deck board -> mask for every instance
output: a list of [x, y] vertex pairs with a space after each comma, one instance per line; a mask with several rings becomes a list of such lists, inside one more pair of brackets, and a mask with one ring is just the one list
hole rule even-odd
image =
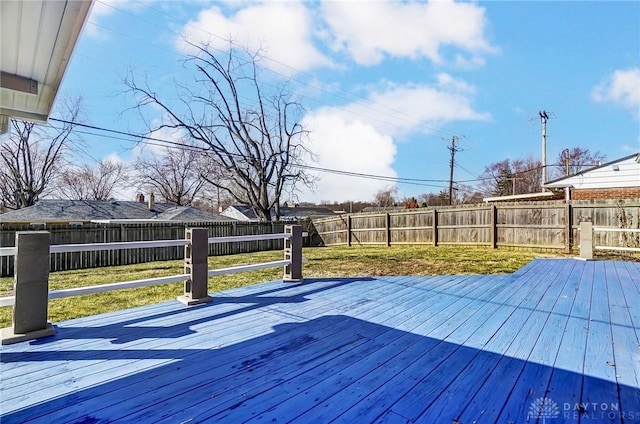
[[[326, 422], [445, 423], [544, 422], [611, 422], [632, 422], [640, 417], [640, 266], [627, 262], [537, 259], [511, 275], [490, 275], [309, 279], [302, 285], [274, 281], [215, 293], [213, 303], [188, 307], [173, 301], [58, 323], [55, 336], [3, 347], [0, 353], [0, 419], [1, 423], [152, 422]], [[543, 397], [553, 401], [558, 415], [536, 415], [532, 406]]]

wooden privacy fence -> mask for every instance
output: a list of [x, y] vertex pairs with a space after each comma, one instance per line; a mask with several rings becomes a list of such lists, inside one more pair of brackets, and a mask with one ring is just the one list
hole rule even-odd
[[[624, 228], [640, 228], [640, 199], [615, 201], [566, 201], [502, 203], [440, 208], [426, 208], [395, 212], [344, 215], [313, 221], [315, 228], [324, 245], [396, 245], [400, 244], [463, 245], [485, 246], [493, 248], [502, 247], [549, 249], [572, 251], [574, 243], [578, 236], [579, 222], [588, 221], [599, 227]], [[614, 233], [600, 232], [598, 236], [600, 245], [621, 246], [634, 242], [632, 238]]]
[[[222, 237], [282, 233], [285, 224], [281, 222], [263, 223], [231, 222], [193, 222], [165, 223], [89, 224], [78, 225], [60, 224], [0, 224], [0, 248], [14, 247], [16, 231], [24, 231], [45, 230], [49, 232], [52, 245], [132, 242], [152, 240], [176, 240], [184, 237], [185, 228], [192, 227], [207, 228], [210, 237]], [[110, 251], [104, 250], [92, 251], [51, 253], [50, 271], [57, 271], [132, 264], [156, 261], [184, 259], [184, 249], [179, 246], [162, 246]], [[245, 241], [235, 243], [229, 242], [208, 245], [208, 254], [212, 256], [282, 249], [283, 240], [266, 239]], [[0, 277], [13, 276], [14, 268], [14, 260], [12, 256], [0, 256]]]
[[[302, 272], [302, 227], [298, 225], [286, 225], [283, 233], [221, 237], [208, 237], [208, 228], [187, 228], [182, 239], [166, 241], [149, 241], [139, 242], [50, 245], [50, 234], [45, 231], [19, 232], [16, 235], [15, 247], [9, 248], [15, 256], [15, 274], [14, 295], [0, 298], [0, 307], [13, 305], [13, 317], [12, 326], [1, 330], [1, 344], [10, 344], [41, 337], [52, 335], [55, 331], [54, 327], [47, 321], [48, 301], [54, 299], [169, 283], [173, 282], [184, 281], [184, 294], [176, 299], [188, 306], [213, 301], [207, 291], [208, 278], [213, 276], [274, 267], [284, 267], [283, 281], [301, 283], [303, 279]], [[181, 248], [184, 252], [184, 273], [171, 276], [68, 289], [49, 292], [48, 288], [49, 268], [49, 257], [51, 253], [128, 250], [142, 247], [168, 246]], [[284, 260], [244, 265], [220, 269], [208, 270], [208, 252], [210, 244], [237, 243], [266, 240], [284, 240]]]

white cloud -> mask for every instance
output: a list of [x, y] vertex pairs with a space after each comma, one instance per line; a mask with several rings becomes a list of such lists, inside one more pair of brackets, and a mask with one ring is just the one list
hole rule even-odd
[[176, 41], [177, 48], [182, 51], [189, 51], [193, 48], [185, 43], [185, 39], [194, 44], [210, 44], [213, 48], [225, 50], [229, 48], [229, 39], [254, 51], [261, 49], [269, 59], [262, 63], [265, 67], [287, 75], [321, 66], [330, 66], [330, 61], [315, 48], [312, 41], [313, 20], [310, 12], [303, 3], [289, 2], [268, 2], [244, 7], [231, 16], [227, 18], [219, 7], [213, 7], [199, 13], [198, 18], [183, 27], [181, 36]]
[[[397, 141], [406, 134], [427, 133], [437, 130], [443, 123], [460, 120], [482, 120], [491, 119], [489, 114], [474, 111], [471, 105], [471, 98], [475, 91], [474, 87], [447, 74], [439, 74], [434, 85], [405, 84], [401, 85], [388, 83], [362, 100], [342, 107], [323, 107], [308, 114], [303, 121], [304, 127], [310, 131], [310, 149], [317, 157], [314, 166], [358, 173], [396, 178], [397, 174], [393, 167]], [[316, 174], [320, 179], [314, 193], [306, 190], [299, 196], [302, 201], [315, 201], [372, 200], [376, 192], [393, 184], [393, 182], [320, 172]]]
[[[160, 140], [176, 143], [184, 143], [186, 138], [186, 134], [184, 130], [164, 127], [160, 129], [152, 132], [148, 136], [149, 138], [142, 141], [132, 149], [133, 156], [134, 160], [146, 155], [151, 155], [164, 156], [170, 148], [170, 144], [163, 144]], [[151, 124], [155, 127], [161, 126], [161, 119], [154, 119]], [[169, 122], [169, 117], [165, 115], [164, 122]]]
[[484, 8], [472, 3], [457, 3], [448, 1], [416, 2], [400, 2], [388, 0], [367, 2], [331, 1], [324, 1], [322, 5], [323, 16], [333, 33], [333, 46], [336, 50], [349, 52], [355, 62], [362, 65], [373, 65], [382, 61], [385, 57], [402, 57], [414, 59], [426, 57], [437, 63], [444, 62], [440, 52], [443, 46], [453, 46], [466, 52], [472, 58], [463, 58], [459, 53], [454, 59], [454, 63], [465, 66], [483, 64], [480, 55], [496, 51], [485, 38], [485, 27], [487, 22]]
[[121, 156], [114, 152], [112, 152], [112, 153], [103, 157], [102, 159], [109, 162], [117, 164], [129, 165], [130, 163], [122, 158]]
[[[361, 121], [347, 118], [338, 110], [326, 109], [306, 116], [302, 125], [311, 130], [311, 142], [309, 146], [316, 156], [314, 166], [356, 173], [398, 177], [392, 166], [396, 150], [391, 137], [379, 133], [371, 126]], [[313, 192], [305, 188], [299, 195], [300, 200], [320, 202], [324, 200], [336, 201], [355, 200], [372, 200], [378, 191], [394, 183], [366, 178], [354, 177], [324, 172], [313, 172], [320, 178]]]
[[475, 88], [464, 81], [443, 73], [436, 76], [436, 83], [430, 85], [413, 83], [399, 84], [386, 82], [380, 87], [374, 87], [367, 97], [351, 104], [340, 108], [343, 113], [367, 123], [381, 133], [400, 138], [408, 134], [415, 133], [429, 134], [435, 132], [443, 125], [449, 122], [463, 120], [482, 121], [491, 119], [489, 114], [475, 111], [472, 106], [472, 98], [475, 92]]
[[598, 102], [610, 102], [624, 107], [630, 110], [634, 115], [640, 119], [640, 68], [635, 68], [617, 70], [610, 75], [599, 85], [592, 90], [592, 98]]

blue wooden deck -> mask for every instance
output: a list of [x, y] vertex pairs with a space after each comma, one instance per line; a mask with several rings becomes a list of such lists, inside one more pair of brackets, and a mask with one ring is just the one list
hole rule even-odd
[[215, 294], [214, 303], [189, 307], [171, 302], [59, 323], [55, 337], [1, 347], [1, 423], [98, 423], [275, 422], [324, 423], [332, 422], [445, 423], [561, 423], [640, 422], [640, 263], [547, 259], [534, 261], [513, 275], [311, 279], [300, 285], [270, 282]]

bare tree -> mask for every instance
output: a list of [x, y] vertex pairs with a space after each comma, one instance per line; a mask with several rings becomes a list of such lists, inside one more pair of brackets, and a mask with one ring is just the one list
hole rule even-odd
[[180, 149], [170, 148], [161, 153], [154, 153], [141, 155], [134, 165], [136, 186], [140, 189], [147, 192], [152, 192], [159, 196], [165, 202], [181, 206], [191, 205], [198, 196], [207, 197], [203, 191], [206, 187], [208, 181], [202, 176], [206, 175], [209, 180], [222, 184], [221, 179], [216, 177], [220, 175], [219, 169], [205, 156], [201, 150], [188, 148]]
[[505, 160], [493, 163], [485, 167], [483, 174], [479, 177], [481, 180], [480, 186], [482, 191], [485, 196], [505, 196], [513, 194], [513, 181], [510, 161], [506, 158]]
[[53, 128], [27, 121], [11, 120], [12, 129], [11, 134], [0, 146], [0, 197], [4, 206], [9, 209], [19, 209], [33, 205], [43, 196], [53, 189], [53, 182], [58, 175], [71, 140], [72, 131], [80, 110], [80, 99], [63, 102], [63, 116], [65, 120], [61, 128]]
[[552, 171], [553, 178], [559, 178], [564, 176], [573, 175], [584, 170], [597, 166], [606, 159], [606, 155], [598, 151], [593, 152], [585, 148], [575, 147], [571, 149], [566, 149], [558, 155]]
[[259, 53], [252, 53], [247, 50], [236, 50], [231, 44], [227, 55], [218, 57], [207, 45], [191, 45], [195, 52], [185, 62], [193, 67], [196, 78], [196, 88], [181, 87], [181, 105], [173, 105], [160, 98], [147, 84], [141, 86], [131, 77], [124, 82], [136, 97], [138, 110], [150, 105], [159, 109], [169, 117], [160, 125], [148, 127], [150, 131], [171, 128], [186, 133], [191, 141], [207, 148], [207, 153], [213, 162], [223, 170], [228, 180], [222, 183], [202, 173], [202, 178], [230, 196], [239, 203], [251, 206], [260, 220], [268, 221], [272, 220], [271, 209], [274, 208], [276, 221], [280, 216], [280, 199], [284, 192], [294, 190], [297, 183], [312, 185], [314, 180], [300, 167], [305, 156], [310, 154], [304, 143], [308, 133], [301, 125], [303, 109], [299, 103], [291, 100], [291, 96], [284, 85], [273, 88], [260, 82]]
[[530, 156], [529, 156], [524, 159], [517, 159], [511, 162], [513, 183], [513, 194], [517, 194], [540, 193], [542, 190], [541, 182], [543, 169], [541, 161]]
[[461, 184], [457, 184], [457, 195], [458, 197], [457, 202], [463, 204], [471, 204], [482, 203], [483, 199], [482, 193], [478, 191], [475, 187], [467, 185]]
[[392, 187], [388, 187], [380, 190], [376, 193], [375, 198], [375, 203], [380, 207], [388, 207], [393, 206], [396, 201], [396, 196], [398, 192], [398, 187], [393, 185]]
[[84, 164], [77, 166], [69, 166], [61, 172], [57, 183], [60, 194], [64, 197], [75, 200], [92, 200], [105, 201], [112, 198], [117, 186], [125, 184], [128, 179], [128, 170], [126, 165], [121, 162], [117, 162], [107, 159], [103, 159], [94, 164]]
[[481, 181], [480, 186], [482, 193], [486, 196], [505, 196], [541, 192], [541, 180], [542, 166], [540, 161], [530, 156], [524, 159], [518, 159], [511, 161], [507, 159], [486, 166], [484, 172], [480, 177]]

